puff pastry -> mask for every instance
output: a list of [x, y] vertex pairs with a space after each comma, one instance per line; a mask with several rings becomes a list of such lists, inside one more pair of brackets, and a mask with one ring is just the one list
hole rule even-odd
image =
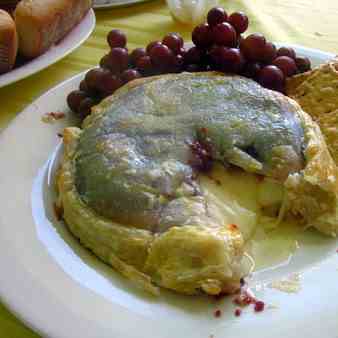
[[0, 74], [7, 72], [12, 69], [15, 63], [17, 54], [18, 46], [18, 40], [16, 28], [15, 24], [11, 16], [5, 11], [0, 9]]
[[[278, 93], [264, 89], [252, 80], [236, 76], [226, 76], [215, 73], [182, 74], [142, 79], [129, 83], [98, 105], [83, 123], [83, 128], [66, 128], [64, 132], [65, 153], [58, 176], [59, 203], [63, 207], [65, 220], [70, 230], [81, 242], [103, 260], [150, 292], [158, 294], [158, 285], [187, 295], [202, 292], [213, 295], [232, 292], [238, 289], [240, 281], [248, 272], [244, 252], [245, 237], [238, 226], [221, 221], [222, 208], [205, 194], [199, 183], [196, 169], [206, 152], [215, 161], [225, 164], [230, 163], [250, 173], [257, 173], [273, 178], [284, 191], [283, 213], [297, 216], [302, 224], [315, 227], [326, 234], [335, 235], [338, 229], [337, 214], [337, 171], [318, 126], [294, 101]], [[197, 147], [203, 147], [203, 152], [194, 153]]]
[[22, 0], [17, 6], [14, 15], [19, 37], [19, 49], [21, 54], [28, 58], [33, 58], [42, 54], [50, 47], [62, 39], [84, 16], [90, 8], [92, 4], [92, 0]]
[[334, 59], [309, 72], [292, 77], [288, 79], [286, 89], [289, 96], [293, 98], [299, 103], [303, 110], [307, 112], [319, 125], [324, 136], [330, 152], [337, 165], [338, 162], [338, 88], [338, 59]]

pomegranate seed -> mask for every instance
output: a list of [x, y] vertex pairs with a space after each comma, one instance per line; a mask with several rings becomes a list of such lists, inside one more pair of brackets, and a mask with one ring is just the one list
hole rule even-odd
[[217, 310], [214, 312], [214, 316], [217, 318], [219, 318], [222, 314], [221, 310], [217, 309], [219, 310]]
[[238, 226], [235, 224], [230, 224], [229, 227], [230, 230], [234, 231], [238, 230]]
[[241, 309], [236, 309], [234, 313], [236, 317], [239, 317], [241, 315], [242, 311]]
[[255, 312], [262, 312], [264, 310], [265, 304], [265, 303], [261, 301], [257, 301], [255, 304], [254, 309]]

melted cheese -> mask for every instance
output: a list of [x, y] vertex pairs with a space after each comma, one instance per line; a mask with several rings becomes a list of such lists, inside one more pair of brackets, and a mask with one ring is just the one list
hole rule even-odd
[[200, 182], [210, 206], [210, 210], [217, 219], [224, 224], [234, 224], [240, 228], [246, 242], [246, 251], [254, 258], [256, 270], [259, 270], [288, 262], [291, 256], [297, 248], [297, 235], [301, 230], [295, 219], [284, 219], [279, 223], [278, 215], [283, 199], [283, 186], [279, 183], [267, 178], [247, 173], [237, 168], [229, 168], [227, 169], [217, 163], [209, 175], [200, 175]]

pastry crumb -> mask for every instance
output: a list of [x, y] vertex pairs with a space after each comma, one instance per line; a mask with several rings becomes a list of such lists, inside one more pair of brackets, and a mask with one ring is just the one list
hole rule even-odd
[[65, 113], [61, 112], [48, 112], [43, 115], [41, 119], [43, 123], [53, 123], [58, 120], [65, 118]]
[[268, 287], [271, 288], [276, 289], [283, 292], [290, 293], [296, 293], [300, 291], [301, 287], [300, 283], [301, 279], [301, 275], [297, 273], [290, 275], [288, 278], [280, 280], [274, 281], [268, 284]]

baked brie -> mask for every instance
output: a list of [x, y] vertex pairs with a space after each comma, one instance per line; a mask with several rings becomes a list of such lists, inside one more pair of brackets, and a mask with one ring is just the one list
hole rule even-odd
[[212, 295], [235, 292], [239, 287], [241, 278], [249, 272], [244, 246], [250, 236], [246, 230], [253, 224], [259, 222], [257, 211], [239, 200], [232, 199], [240, 185], [226, 185], [228, 197], [219, 196], [217, 191], [212, 189], [206, 178], [214, 173], [227, 175], [234, 170], [243, 174], [243, 182], [249, 177], [266, 177], [277, 192], [278, 199], [267, 190], [258, 198], [265, 201], [268, 213], [277, 212], [276, 221], [289, 217], [296, 217], [300, 225], [313, 226], [324, 233], [335, 235], [338, 229], [337, 208], [337, 168], [330, 155], [318, 125], [292, 100], [281, 94], [263, 88], [252, 80], [238, 76], [225, 76], [216, 72], [173, 74], [136, 80], [126, 85], [93, 109], [92, 114], [85, 119], [82, 128], [71, 127], [64, 130], [64, 155], [57, 179], [60, 205], [63, 209], [63, 217], [71, 232], [88, 248], [118, 271], [152, 293], [158, 293], [159, 286], [185, 294], [195, 294], [202, 292]]

